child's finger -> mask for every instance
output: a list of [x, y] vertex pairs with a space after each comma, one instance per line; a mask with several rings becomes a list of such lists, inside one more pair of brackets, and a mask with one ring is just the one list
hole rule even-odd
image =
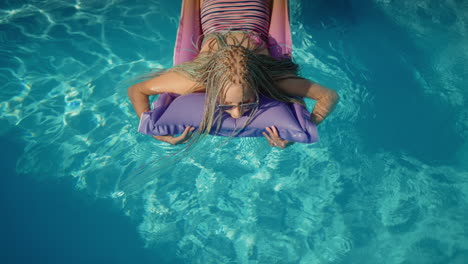
[[275, 136], [279, 136], [278, 132], [275, 126], [271, 126], [271, 128], [273, 132], [273, 133]]
[[190, 126], [189, 126], [185, 128], [183, 134], [182, 132], [181, 137], [183, 137], [187, 136], [187, 135], [189, 132], [191, 128]]
[[262, 134], [266, 137], [269, 142], [273, 141], [272, 140], [270, 136], [270, 134], [269, 136], [266, 132], [262, 132]]

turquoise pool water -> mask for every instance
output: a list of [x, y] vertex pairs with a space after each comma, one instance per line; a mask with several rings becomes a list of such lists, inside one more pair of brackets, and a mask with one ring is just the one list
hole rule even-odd
[[389, 1], [385, 0], [339, 1], [290, 1], [295, 60], [302, 65], [302, 75], [337, 90], [342, 98], [335, 111], [319, 128], [320, 142], [310, 145], [296, 144], [284, 150], [271, 149], [264, 139], [238, 138], [228, 141], [223, 138], [210, 137], [191, 153], [171, 157], [179, 149], [137, 133], [138, 121], [126, 95], [126, 88], [134, 82], [133, 78], [157, 67], [170, 67], [181, 4], [167, 1], [31, 1], [1, 1], [0, 6], [0, 140], [3, 150], [1, 191], [3, 263], [295, 263], [468, 263], [468, 145], [467, 79], [468, 75], [468, 4], [463, 1]]

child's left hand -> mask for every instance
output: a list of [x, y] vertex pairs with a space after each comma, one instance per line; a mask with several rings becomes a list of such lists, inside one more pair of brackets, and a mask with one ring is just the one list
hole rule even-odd
[[268, 134], [265, 132], [262, 133], [267, 139], [271, 147], [278, 147], [282, 149], [283, 149], [293, 144], [295, 142], [292, 142], [285, 140], [281, 138], [280, 137], [277, 130], [275, 126], [270, 126], [272, 127], [266, 127], [266, 129], [268, 132]]

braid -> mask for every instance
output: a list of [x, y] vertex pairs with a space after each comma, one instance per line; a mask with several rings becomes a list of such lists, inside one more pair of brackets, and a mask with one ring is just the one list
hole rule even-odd
[[[286, 75], [298, 76], [299, 66], [290, 59], [276, 59], [267, 55], [259, 54], [259, 50], [266, 48], [261, 45], [259, 46], [251, 45], [249, 36], [244, 37], [241, 41], [229, 36], [229, 33], [213, 33], [205, 37], [204, 43], [213, 38], [218, 46], [217, 50], [213, 52], [202, 52], [194, 60], [177, 65], [167, 70], [181, 73], [198, 84], [187, 91], [189, 93], [204, 91], [206, 92], [204, 114], [198, 130], [190, 144], [197, 141], [201, 137], [211, 132], [213, 124], [217, 124], [216, 131], [220, 128], [221, 122], [216, 122], [221, 119], [222, 113], [216, 111], [217, 104], [222, 100], [227, 88], [231, 84], [236, 84], [248, 87], [257, 97], [262, 95], [278, 101], [289, 102], [304, 103], [302, 101], [288, 96], [279, 89], [275, 81]], [[246, 40], [249, 48], [243, 46]], [[215, 44], [211, 43], [208, 45], [213, 48]], [[228, 44], [230, 37], [233, 44]], [[154, 75], [162, 74], [161, 70]], [[250, 113], [252, 117], [256, 109]]]

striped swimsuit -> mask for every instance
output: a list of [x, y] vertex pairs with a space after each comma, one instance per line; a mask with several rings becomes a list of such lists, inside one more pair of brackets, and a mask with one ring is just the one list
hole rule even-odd
[[221, 31], [233, 31], [238, 30], [251, 32], [255, 32], [260, 35], [263, 39], [267, 39], [269, 30], [270, 14], [271, 13], [269, 0], [204, 0], [201, 9], [201, 24], [204, 35]]

